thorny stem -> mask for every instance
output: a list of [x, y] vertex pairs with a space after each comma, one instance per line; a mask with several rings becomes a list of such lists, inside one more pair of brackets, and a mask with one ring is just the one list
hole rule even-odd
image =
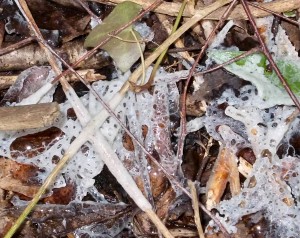
[[180, 115], [181, 119], [180, 124], [180, 130], [178, 142], [177, 158], [180, 159], [182, 158], [183, 152], [184, 143], [186, 134], [187, 134], [186, 129], [186, 100], [188, 87], [197, 65], [199, 61], [203, 56], [210, 43], [211, 39], [214, 37], [217, 30], [221, 26], [228, 16], [233, 7], [237, 1], [238, 0], [233, 0], [221, 17], [217, 24], [211, 33], [206, 41], [205, 45], [202, 48], [190, 71], [190, 72], [186, 81], [183, 93], [181, 100], [181, 111]]
[[32, 36], [29, 37], [20, 41], [16, 43], [0, 49], [0, 56], [6, 54], [22, 47], [27, 45], [36, 40], [36, 38]]
[[284, 15], [277, 13], [269, 9], [257, 4], [250, 2], [247, 1], [247, 4], [257, 8], [265, 11], [281, 18], [284, 19], [284, 20], [296, 25], [300, 25], [300, 23], [296, 21], [284, 16]]
[[254, 19], [250, 11], [248, 4], [245, 0], [241, 0], [241, 3], [247, 15], [250, 22], [254, 29], [256, 35], [261, 46], [263, 53], [264, 53], [273, 69], [280, 80], [283, 86], [298, 109], [300, 110], [300, 105], [299, 101], [295, 95], [290, 88], [290, 87], [287, 83], [287, 82], [282, 75], [276, 64], [273, 59], [265, 43], [260, 35], [259, 31], [257, 27]]

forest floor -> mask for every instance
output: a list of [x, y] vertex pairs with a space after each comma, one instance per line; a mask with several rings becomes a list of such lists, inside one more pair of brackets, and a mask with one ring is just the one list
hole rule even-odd
[[185, 1], [135, 0], [131, 2], [120, 0], [67, 1], [53, 0], [1, 0], [0, 5], [0, 209], [0, 237], [11, 237], [227, 237], [243, 238], [262, 237], [297, 237], [300, 233], [300, 130], [300, 83], [300, 0], [248, 1], [213, 0]]

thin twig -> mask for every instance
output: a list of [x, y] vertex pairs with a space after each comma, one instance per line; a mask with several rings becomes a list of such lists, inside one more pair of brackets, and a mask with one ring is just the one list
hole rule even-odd
[[168, 53], [177, 53], [187, 51], [196, 51], [201, 50], [201, 47], [199, 46], [190, 46], [192, 47], [187, 47], [173, 48], [168, 50]]
[[233, 63], [248, 56], [261, 51], [259, 47], [255, 47], [248, 51], [243, 53], [242, 54], [231, 59], [226, 62], [223, 63], [206, 70], [195, 73], [194, 74], [193, 76], [197, 76], [212, 72], [216, 70], [224, 67], [225, 66]]
[[280, 18], [284, 19], [284, 20], [296, 25], [300, 25], [300, 23], [287, 17], [286, 17], [283, 15], [273, 11], [258, 4], [257, 4], [247, 1], [248, 4], [254, 7], [265, 11], [279, 17]]
[[181, 110], [180, 117], [181, 115], [180, 127], [180, 131], [179, 135], [178, 144], [177, 156], [180, 160], [181, 159], [183, 154], [183, 149], [185, 137], [187, 133], [186, 130], [186, 108], [185, 103], [186, 105], [187, 90], [196, 67], [197, 66], [199, 61], [203, 56], [210, 43], [211, 39], [215, 36], [215, 33], [224, 22], [237, 1], [238, 0], [233, 0], [224, 13], [221, 17], [218, 23], [214, 29], [209, 36], [205, 44], [202, 48], [190, 71], [188, 78], [187, 78], [182, 97], [181, 98]]
[[259, 31], [257, 27], [254, 19], [251, 13], [248, 5], [246, 1], [245, 0], [241, 0], [241, 2], [246, 13], [252, 26], [253, 26], [255, 33], [261, 46], [263, 52], [267, 58], [272, 68], [273, 69], [280, 80], [283, 86], [289, 95], [292, 100], [300, 111], [300, 104], [298, 99], [292, 91], [290, 87], [287, 83], [287, 82], [282, 75], [279, 69], [273, 59], [265, 43], [260, 35]]
[[101, 19], [91, 11], [87, 4], [82, 0], [76, 0], [88, 13], [92, 18], [98, 22], [98, 24], [101, 23]]
[[22, 47], [27, 45], [32, 42], [36, 40], [36, 38], [32, 36], [29, 37], [20, 41], [16, 43], [0, 49], [0, 56], [11, 52]]

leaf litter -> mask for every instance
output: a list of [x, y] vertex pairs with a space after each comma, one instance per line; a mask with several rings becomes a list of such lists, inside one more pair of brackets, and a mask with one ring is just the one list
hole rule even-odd
[[[180, 169], [181, 161], [175, 152], [178, 133], [176, 124], [180, 114], [178, 83], [189, 75], [187, 70], [180, 70], [169, 72], [162, 68], [157, 73], [152, 89], [138, 93], [127, 92], [114, 109], [116, 117], [108, 117], [95, 135], [108, 145], [104, 150], [97, 149], [94, 139], [81, 145], [69, 163], [64, 167], [52, 186], [43, 197], [46, 203], [38, 205], [28, 219], [37, 229], [26, 225], [20, 235], [27, 233], [36, 238], [41, 235], [62, 237], [71, 234], [80, 238], [83, 234], [89, 237], [114, 237], [125, 229], [130, 230], [136, 235], [150, 234], [156, 231], [145, 215], [127, 206], [124, 202], [134, 204], [118, 195], [116, 204], [109, 202], [97, 187], [96, 177], [102, 171], [104, 164], [102, 151], [109, 155], [117, 155], [150, 203], [135, 201], [142, 210], [146, 207], [156, 207], [156, 212], [162, 220], [166, 220], [170, 231], [176, 232], [171, 226], [192, 226], [191, 230], [197, 231], [194, 222], [183, 224], [179, 216], [192, 217], [191, 203], [182, 190], [174, 185], [169, 175], [184, 184], [189, 176]], [[209, 183], [205, 184], [197, 183], [200, 201], [204, 201], [208, 209], [215, 209], [217, 218], [229, 233], [247, 237], [251, 232], [251, 227], [241, 235], [240, 222], [247, 217], [254, 225], [265, 219], [268, 226], [263, 233], [264, 237], [296, 237], [299, 232], [299, 155], [297, 145], [294, 141], [298, 134], [299, 119], [297, 110], [288, 96], [268, 70], [268, 63], [264, 56], [256, 54], [229, 65], [224, 68], [244, 80], [251, 81], [235, 88], [224, 82], [215, 95], [212, 86], [207, 88], [210, 95], [202, 98], [208, 98], [203, 116], [188, 121], [187, 128], [189, 133], [195, 134], [204, 127], [207, 135], [221, 144], [214, 167], [211, 166]], [[51, 128], [43, 128], [55, 134], [45, 141], [41, 129], [35, 129], [12, 132], [1, 131], [1, 140], [0, 151], [3, 163], [21, 167], [21, 171], [28, 171], [27, 165], [34, 167], [34, 174], [24, 174], [25, 179], [1, 170], [3, 182], [1, 193], [8, 191], [14, 192], [8, 200], [1, 201], [2, 208], [1, 216], [6, 217], [6, 222], [1, 225], [1, 233], [4, 235], [20, 213], [33, 195], [32, 190], [41, 185], [52, 170], [69, 149], [75, 138], [79, 138], [90, 117], [96, 116], [103, 111], [103, 106], [91, 91], [78, 99], [73, 95], [60, 104], [61, 115]], [[283, 74], [291, 85], [294, 92], [298, 95], [297, 80], [299, 59], [298, 54], [283, 29], [279, 28], [276, 37], [267, 29], [263, 35], [269, 49], [274, 55]], [[31, 98], [35, 99], [40, 90], [33, 88], [33, 73], [44, 78], [44, 69], [35, 67], [21, 73], [16, 84], [11, 87], [5, 97], [6, 106], [13, 106], [22, 101], [25, 92], [30, 92]], [[107, 103], [112, 102], [130, 76], [130, 71], [123, 73], [116, 70], [111, 81], [99, 81], [92, 84], [92, 89]], [[228, 48], [223, 45], [225, 36], [232, 25], [220, 32], [208, 53], [209, 58], [201, 70], [206, 70], [215, 63], [223, 63], [240, 53], [235, 45]], [[242, 160], [238, 153], [247, 148], [254, 152], [255, 160], [250, 166], [249, 173], [239, 183], [237, 170]], [[161, 168], [157, 167], [136, 141], [132, 139], [115, 118], [118, 118], [143, 146], [163, 167], [168, 174], [162, 173]], [[211, 237], [219, 232], [218, 224], [205, 218], [202, 222], [206, 235]], [[25, 151], [13, 146], [17, 141], [27, 137], [41, 136], [44, 142], [36, 144], [25, 139]], [[63, 187], [68, 189], [56, 195], [70, 198], [67, 202], [47, 198]], [[38, 95], [44, 103], [52, 101], [54, 90]], [[258, 28], [270, 29], [270, 17], [258, 20]], [[77, 113], [82, 109], [76, 109], [76, 103], [81, 103], [87, 112], [81, 119]], [[77, 117], [69, 117], [72, 108], [76, 111]], [[28, 181], [37, 181], [36, 185], [28, 185]], [[150, 66], [146, 73], [147, 80], [151, 72]], [[186, 146], [193, 142], [187, 137]], [[225, 188], [230, 183], [230, 194]], [[48, 76], [54, 78], [54, 73], [50, 71]], [[210, 75], [204, 75], [204, 80], [208, 80]], [[286, 57], [292, 60], [287, 64]], [[10, 186], [6, 186], [8, 177]], [[182, 211], [177, 207], [186, 207]], [[59, 203], [52, 206], [48, 203]], [[125, 146], [125, 142], [131, 146]]]

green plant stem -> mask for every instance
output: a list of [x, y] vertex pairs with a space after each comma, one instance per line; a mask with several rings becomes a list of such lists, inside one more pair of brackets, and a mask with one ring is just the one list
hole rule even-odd
[[[147, 89], [153, 84], [156, 73], [168, 50], [169, 47], [166, 47], [164, 51], [161, 53], [156, 62], [152, 70], [151, 74], [147, 83], [143, 85], [136, 85], [134, 82], [130, 82], [132, 87], [131, 87], [134, 92], [139, 92]], [[174, 24], [172, 28], [171, 34], [172, 34], [176, 31], [178, 27], [184, 11], [186, 5], [189, 0], [184, 0], [181, 5], [179, 12], [177, 16]], [[144, 65], [143, 66], [144, 68]]]
[[145, 69], [146, 71], [145, 66], [143, 52], [140, 42], [139, 42], [137, 37], [134, 31], [131, 28], [131, 31], [130, 29], [131, 33], [135, 39], [136, 42], [139, 49], [139, 50], [141, 57], [141, 64], [143, 68], [142, 82], [146, 81], [145, 80]]

